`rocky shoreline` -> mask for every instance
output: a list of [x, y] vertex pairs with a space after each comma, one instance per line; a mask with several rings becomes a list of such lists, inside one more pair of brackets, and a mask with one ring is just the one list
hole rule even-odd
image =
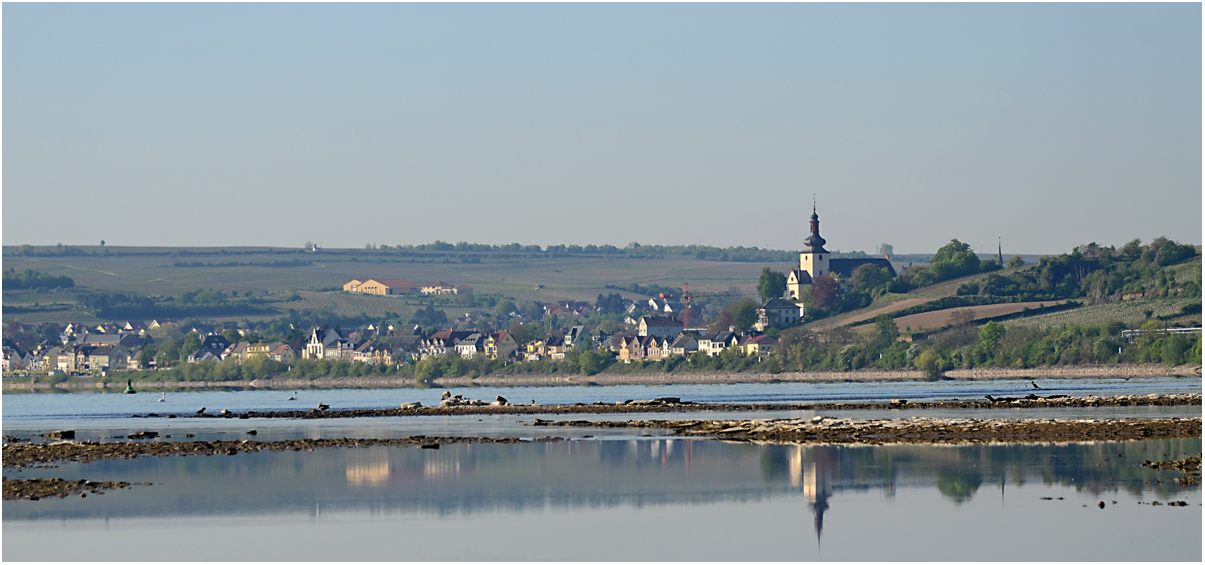
[[485, 403], [474, 405], [423, 406], [417, 403], [406, 403], [403, 407], [387, 409], [323, 410], [316, 409], [284, 411], [212, 412], [182, 414], [150, 413], [133, 417], [152, 418], [231, 418], [245, 419], [268, 418], [306, 419], [385, 417], [499, 414], [529, 415], [550, 414], [597, 414], [705, 411], [734, 411], [849, 410], [871, 409], [920, 410], [926, 409], [1043, 408], [1122, 406], [1159, 406], [1202, 405], [1202, 394], [1090, 396], [1046, 395], [1029, 394], [1024, 396], [988, 397], [983, 399], [913, 402], [900, 399], [879, 402], [847, 403], [769, 404], [696, 403], [673, 398], [622, 401], [614, 403], [577, 403], [570, 405], [510, 404], [501, 405]]
[[[3, 500], [29, 500], [34, 501], [44, 498], [54, 497], [61, 498], [77, 494], [82, 498], [86, 498], [88, 494], [103, 495], [108, 490], [131, 488], [131, 484], [127, 482], [97, 482], [84, 480], [68, 481], [60, 478], [48, 479], [15, 479], [3, 478]], [[147, 486], [151, 483], [140, 483]]]
[[859, 444], [875, 445], [904, 443], [925, 444], [1011, 443], [1113, 441], [1202, 437], [1202, 418], [1134, 419], [1044, 419], [917, 418], [901, 419], [837, 419], [818, 416], [812, 419], [770, 420], [714, 420], [606, 422], [537, 420], [534, 426], [547, 427], [565, 426], [615, 428], [660, 428], [670, 430], [674, 436], [713, 437], [720, 440], [786, 443]]
[[466, 443], [489, 444], [508, 444], [561, 441], [560, 438], [548, 437], [529, 440], [516, 438], [451, 437], [411, 436], [397, 439], [307, 439], [266, 442], [248, 441], [143, 442], [115, 442], [111, 443], [66, 441], [48, 444], [11, 444], [3, 446], [3, 468], [47, 467], [63, 461], [84, 462], [112, 459], [131, 459], [144, 456], [151, 457], [201, 455], [235, 455], [241, 453], [296, 451], [310, 451], [328, 448], [354, 448], [379, 446], [418, 447], [425, 449], [439, 449], [440, 445]]

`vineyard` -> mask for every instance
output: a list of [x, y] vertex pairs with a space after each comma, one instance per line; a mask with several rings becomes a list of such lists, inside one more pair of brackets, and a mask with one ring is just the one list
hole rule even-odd
[[309, 310], [325, 310], [341, 316], [349, 317], [366, 314], [370, 317], [398, 316], [408, 318], [414, 313], [414, 309], [399, 299], [366, 295], [352, 295], [333, 293], [323, 293], [308, 291], [302, 291], [298, 293], [303, 299], [277, 303], [276, 307], [282, 310], [292, 309], [300, 311]]
[[1095, 325], [1111, 319], [1120, 321], [1133, 325], [1140, 325], [1148, 319], [1145, 311], [1152, 311], [1151, 317], [1172, 316], [1181, 312], [1184, 307], [1195, 304], [1199, 306], [1200, 298], [1167, 298], [1163, 299], [1123, 301], [1105, 304], [1091, 305], [1070, 310], [1005, 321], [1005, 325], [1019, 325], [1048, 327], [1066, 324]]

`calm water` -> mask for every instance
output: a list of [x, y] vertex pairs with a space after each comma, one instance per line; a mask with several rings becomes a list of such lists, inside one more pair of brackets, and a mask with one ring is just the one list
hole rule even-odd
[[[1056, 445], [805, 447], [651, 437], [505, 445], [450, 445], [438, 450], [387, 447], [73, 463], [5, 475], [155, 483], [96, 497], [3, 502], [4, 560], [800, 560], [1174, 560], [1201, 561], [1202, 498], [1199, 486], [1182, 488], [1169, 481], [1179, 474], [1139, 468], [1141, 461], [1201, 452], [1201, 439]], [[1184, 500], [1188, 508], [1140, 504]]]
[[[437, 403], [442, 389], [300, 391], [296, 402], [280, 391], [169, 393], [164, 403], [154, 394], [11, 394], [3, 396], [3, 433], [28, 438], [52, 429], [75, 429], [78, 439], [109, 440], [143, 429], [161, 432], [159, 441], [244, 439], [253, 428], [259, 441], [299, 438], [436, 436], [561, 437], [569, 441], [512, 445], [450, 445], [438, 450], [375, 448], [106, 461], [4, 473], [5, 477], [54, 477], [155, 483], [98, 497], [3, 502], [3, 559], [14, 560], [904, 560], [1201, 560], [1201, 497], [1199, 487], [1181, 488], [1167, 480], [1180, 475], [1140, 468], [1140, 462], [1201, 452], [1201, 439], [1065, 445], [989, 446], [798, 447], [669, 438], [660, 430], [530, 427], [535, 416], [479, 416], [293, 420], [131, 418], [149, 413], [189, 415], [196, 410], [289, 410], [327, 403], [338, 409], [394, 407], [403, 402]], [[1021, 393], [1028, 382], [997, 381], [978, 383], [865, 383], [666, 386], [477, 388], [456, 391], [472, 398], [560, 404], [676, 396], [698, 402], [800, 402], [970, 398]], [[1080, 409], [886, 410], [823, 411], [836, 417], [1133, 417], [1200, 416], [1200, 406]], [[1201, 392], [1201, 379], [1039, 381], [1048, 392], [1079, 395]], [[548, 416], [569, 419], [812, 417], [811, 410]], [[1190, 507], [1149, 506], [1138, 502], [1185, 500]]]

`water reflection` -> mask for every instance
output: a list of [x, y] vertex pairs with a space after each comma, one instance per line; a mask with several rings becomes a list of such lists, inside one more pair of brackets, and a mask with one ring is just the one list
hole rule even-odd
[[[631, 524], [648, 524], [667, 540], [684, 540], [714, 550], [733, 535], [698, 542], [696, 529], [738, 513], [743, 518], [720, 529], [746, 528], [745, 537], [768, 531], [796, 543], [802, 530], [816, 537], [816, 546], [794, 554], [772, 541], [745, 558], [852, 558], [869, 549], [849, 544], [871, 532], [903, 543], [904, 553], [869, 556], [878, 559], [930, 559], [939, 554], [915, 552], [931, 546], [970, 551], [981, 544], [975, 524], [1062, 520], [1052, 527], [1107, 548], [1122, 542], [1106, 537], [1100, 528], [1139, 523], [1152, 532], [1186, 530], [1172, 539], [1127, 539], [1128, 548], [1189, 544], [1177, 556], [1192, 558], [1200, 548], [1200, 486], [1181, 488], [1172, 481], [1179, 473], [1141, 468], [1140, 462], [1200, 453], [1201, 439], [1061, 445], [887, 446], [798, 446], [652, 438], [562, 441], [549, 443], [445, 445], [438, 449], [380, 447], [222, 456], [174, 457], [64, 464], [57, 468], [3, 473], [8, 477], [56, 477], [155, 483], [98, 497], [3, 502], [5, 534], [5, 557], [23, 555], [24, 548], [102, 520], [107, 525], [153, 518], [163, 539], [189, 535], [196, 519], [258, 517], [265, 526], [304, 515], [317, 526], [336, 515], [398, 524], [407, 528], [450, 527], [486, 536], [483, 524], [523, 531], [557, 522], [590, 523], [620, 515]], [[553, 559], [637, 558], [614, 549], [588, 558], [549, 541], [550, 553], [531, 554]], [[462, 549], [428, 558], [482, 558], [469, 535]], [[737, 554], [699, 552], [672, 554], [659, 559], [740, 558]], [[1156, 509], [1133, 502], [1187, 500], [1194, 508]], [[1095, 507], [1097, 500], [1122, 501], [1106, 514]], [[1038, 558], [1011, 547], [1003, 556]], [[1068, 497], [1067, 502], [1040, 502], [1039, 496]], [[367, 552], [362, 559], [388, 559], [391, 555]], [[307, 554], [281, 554], [277, 559], [306, 559]], [[929, 523], [946, 523], [946, 531], [926, 527]], [[968, 530], [951, 537], [950, 528]]]

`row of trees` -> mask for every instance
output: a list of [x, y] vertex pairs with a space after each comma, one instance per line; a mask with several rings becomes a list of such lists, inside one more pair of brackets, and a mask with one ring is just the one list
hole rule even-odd
[[66, 276], [55, 276], [48, 273], [26, 269], [18, 273], [13, 267], [3, 271], [2, 283], [5, 290], [24, 289], [39, 289], [70, 288], [75, 286], [74, 280]]

